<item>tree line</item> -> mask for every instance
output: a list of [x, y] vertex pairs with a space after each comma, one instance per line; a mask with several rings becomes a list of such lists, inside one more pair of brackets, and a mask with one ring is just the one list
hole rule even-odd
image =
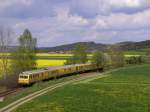
[[[89, 56], [87, 55], [92, 53], [90, 53], [87, 52], [87, 47], [89, 47], [84, 44], [77, 44], [74, 49], [73, 52], [73, 56], [69, 59], [67, 60], [66, 65], [71, 64], [78, 64], [85, 63], [89, 62], [98, 65], [96, 66], [100, 66], [104, 68], [113, 67], [113, 68], [122, 67], [126, 65], [142, 64], [146, 63], [150, 63], [150, 54], [149, 54], [146, 56], [137, 56], [125, 57], [125, 55], [123, 51], [117, 46], [113, 45], [108, 48], [107, 49], [105, 52], [101, 52], [100, 50], [97, 50], [91, 54], [93, 55]], [[90, 57], [90, 59], [87, 58]]]
[[[83, 44], [77, 44], [74, 49], [73, 54], [73, 56], [69, 59], [67, 60], [66, 65], [71, 64], [81, 64], [89, 62], [90, 63], [96, 64], [98, 66], [107, 67], [111, 65], [115, 67], [120, 67], [124, 66], [124, 56], [123, 52], [116, 47], [115, 46], [111, 46], [111, 48], [107, 48], [109, 49], [105, 52], [102, 52], [98, 50], [97, 50], [94, 52], [93, 53], [91, 56], [88, 56], [87, 47], [89, 47]], [[90, 59], [87, 58], [90, 57]]]

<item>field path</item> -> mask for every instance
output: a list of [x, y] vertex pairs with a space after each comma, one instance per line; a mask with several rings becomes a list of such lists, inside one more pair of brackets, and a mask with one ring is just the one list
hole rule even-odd
[[98, 73], [88, 73], [85, 75], [80, 76], [82, 77], [77, 78], [67, 81], [53, 85], [52, 85], [48, 87], [33, 93], [20, 99], [19, 99], [12, 103], [6, 106], [1, 109], [0, 108], [0, 112], [10, 112], [14, 110], [25, 103], [34, 99], [35, 98], [36, 98], [46, 93], [54, 90], [55, 89], [66, 85], [69, 84], [86, 80], [95, 79], [99, 78], [103, 76], [105, 76], [106, 73], [100, 73], [96, 72]]

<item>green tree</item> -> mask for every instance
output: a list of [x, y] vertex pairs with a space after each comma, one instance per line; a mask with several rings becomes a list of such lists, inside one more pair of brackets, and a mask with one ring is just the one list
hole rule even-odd
[[20, 36], [18, 40], [19, 42], [19, 46], [16, 51], [17, 52], [12, 53], [13, 60], [11, 61], [13, 61], [12, 64], [12, 68], [13, 72], [17, 73], [17, 74], [24, 71], [29, 70], [35, 69], [36, 67], [36, 43], [37, 43], [35, 38], [32, 37], [32, 35], [28, 29], [25, 29], [24, 33]]
[[104, 67], [105, 65], [105, 61], [104, 54], [102, 52], [98, 51], [97, 51], [93, 53], [92, 60], [91, 61], [92, 63], [98, 65], [96, 66], [100, 66]]
[[87, 46], [84, 44], [83, 44], [80, 43], [76, 45], [73, 51], [73, 55], [72, 58], [67, 61], [66, 64], [79, 64], [86, 63], [88, 61], [87, 54]]
[[120, 67], [124, 66], [125, 62], [125, 59], [123, 51], [117, 46], [111, 46], [111, 48], [109, 48], [109, 54], [111, 57], [111, 65], [114, 67]]
[[143, 56], [131, 56], [133, 57], [129, 57], [126, 59], [126, 63], [129, 64], [140, 64], [148, 62], [149, 61], [145, 59], [148, 59]]

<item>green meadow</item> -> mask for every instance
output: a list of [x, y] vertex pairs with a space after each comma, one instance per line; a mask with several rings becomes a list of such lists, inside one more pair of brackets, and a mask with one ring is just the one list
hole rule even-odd
[[31, 101], [20, 107], [16, 110], [13, 112], [50, 112], [48, 111], [55, 112], [150, 112], [150, 65], [141, 65], [143, 66], [128, 67], [117, 70], [106, 75], [110, 75], [108, 77], [91, 80], [84, 81], [80, 81], [80, 82], [65, 86], [52, 92], [50, 92], [42, 96], [35, 99], [35, 100]]

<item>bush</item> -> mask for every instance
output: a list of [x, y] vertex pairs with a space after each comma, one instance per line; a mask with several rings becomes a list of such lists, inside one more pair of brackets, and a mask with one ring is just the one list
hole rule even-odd
[[126, 63], [129, 64], [140, 64], [145, 63], [144, 58], [145, 57], [139, 56], [138, 57], [132, 56], [134, 57], [130, 57], [126, 59]]
[[144, 56], [142, 57], [143, 63], [150, 64], [150, 56]]
[[4, 78], [5, 77], [1, 77], [0, 81], [0, 85], [8, 88], [12, 88], [17, 87], [18, 83], [18, 75], [8, 75]]

